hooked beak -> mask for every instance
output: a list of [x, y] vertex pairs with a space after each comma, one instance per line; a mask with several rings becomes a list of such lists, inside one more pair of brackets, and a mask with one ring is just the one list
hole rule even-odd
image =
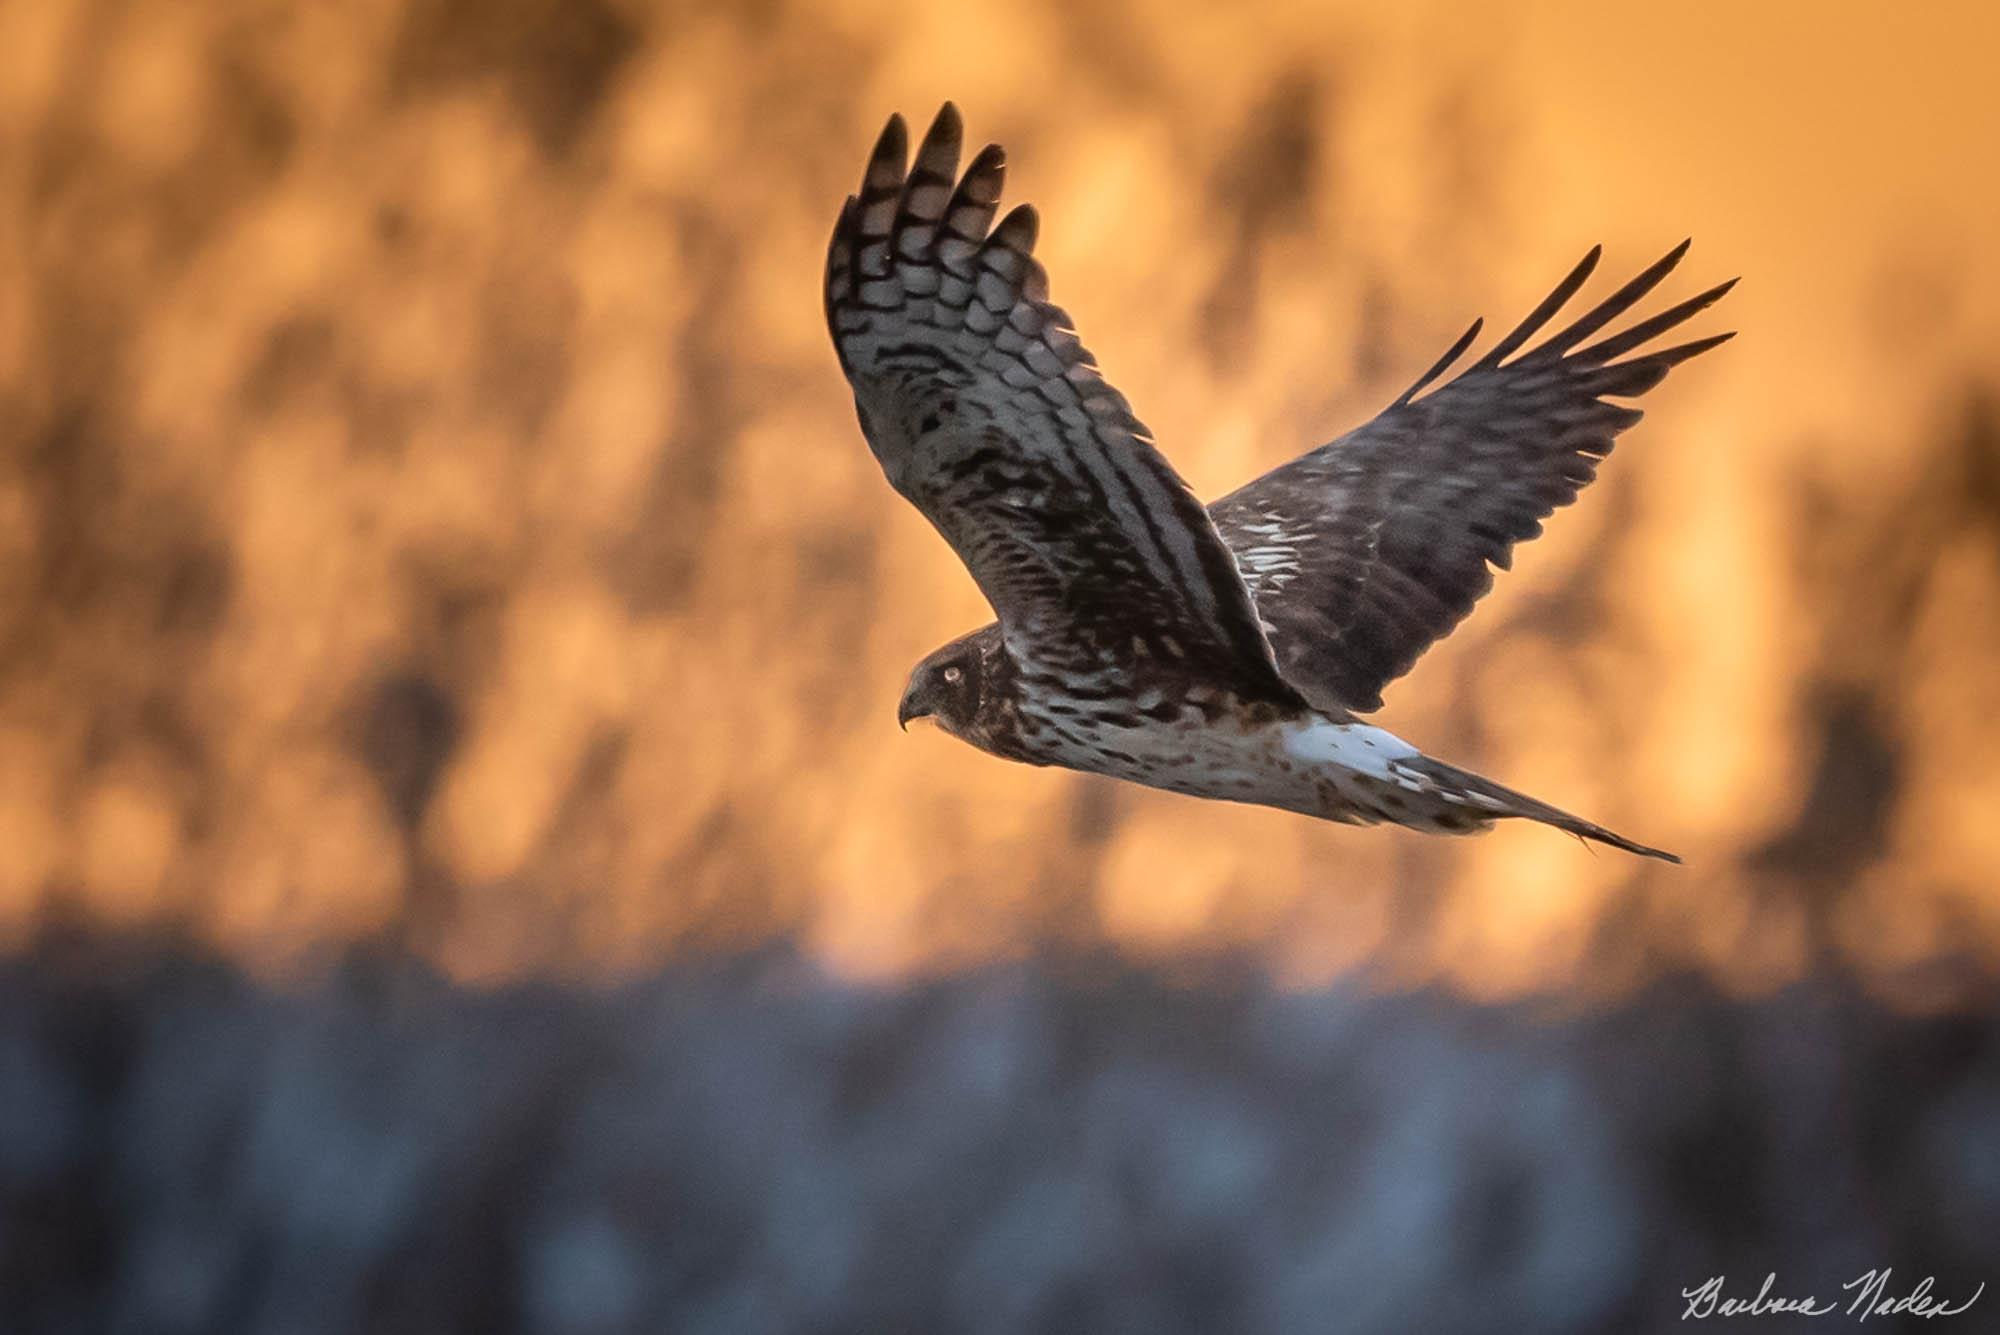
[[904, 694], [899, 703], [897, 718], [899, 727], [906, 732], [910, 720], [930, 717], [933, 711], [918, 700], [918, 692], [910, 688]]

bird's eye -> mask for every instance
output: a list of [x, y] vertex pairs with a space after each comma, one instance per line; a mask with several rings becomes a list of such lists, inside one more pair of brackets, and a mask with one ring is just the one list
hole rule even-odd
[[962, 680], [963, 672], [959, 667], [947, 667], [942, 674], [945, 681], [949, 684], [956, 685]]

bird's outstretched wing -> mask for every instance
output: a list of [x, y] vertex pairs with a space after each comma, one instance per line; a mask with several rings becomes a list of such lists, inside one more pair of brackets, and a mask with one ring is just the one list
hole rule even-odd
[[1513, 356], [1572, 298], [1598, 262], [1595, 248], [1525, 321], [1462, 374], [1423, 397], [1416, 397], [1464, 353], [1480, 330], [1477, 322], [1432, 369], [1378, 417], [1354, 431], [1268, 473], [1211, 505], [1211, 514], [1246, 577], [1286, 678], [1312, 699], [1364, 711], [1381, 707], [1381, 688], [1408, 670], [1425, 649], [1454, 628], [1493, 584], [1493, 567], [1508, 568], [1514, 544], [1539, 536], [1544, 518], [1575, 499], [1621, 432], [1640, 420], [1641, 411], [1605, 399], [1638, 397], [1658, 384], [1672, 367], [1732, 337], [1727, 333], [1628, 357], [1722, 296], [1734, 283], [1724, 283], [1588, 347], [1580, 346], [1654, 288], [1682, 259], [1685, 242], [1596, 307], [1525, 354]]
[[826, 316], [868, 440], [891, 483], [933, 523], [960, 556], [997, 612], [1009, 650], [1025, 671], [1072, 681], [1113, 678], [1126, 686], [1152, 668], [1228, 688], [1249, 699], [1299, 700], [1280, 676], [1244, 581], [1206, 511], [1151, 442], [1123, 397], [1102, 378], [1062, 310], [1048, 303], [1046, 275], [1031, 253], [1038, 219], [1025, 204], [993, 226], [1003, 173], [1002, 153], [990, 144], [957, 176], [962, 124], [948, 103], [928, 131], [906, 175], [904, 122], [892, 117], [833, 233], [826, 270]]

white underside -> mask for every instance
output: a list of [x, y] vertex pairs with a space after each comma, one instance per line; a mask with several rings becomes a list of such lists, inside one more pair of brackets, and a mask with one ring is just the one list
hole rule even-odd
[[1081, 753], [1058, 762], [1175, 792], [1273, 806], [1339, 821], [1365, 823], [1387, 821], [1416, 828], [1462, 832], [1471, 820], [1482, 824], [1505, 807], [1488, 797], [1439, 782], [1436, 766], [1412, 766], [1425, 759], [1417, 748], [1384, 729], [1356, 722], [1325, 719], [1294, 720], [1249, 729], [1203, 720], [1197, 714], [1173, 725], [1107, 729], [1091, 738], [1118, 754]]
[[1286, 754], [1308, 764], [1338, 766], [1351, 771], [1415, 788], [1414, 777], [1396, 767], [1394, 761], [1419, 757], [1418, 749], [1388, 731], [1365, 724], [1324, 722], [1281, 725], [1282, 745]]

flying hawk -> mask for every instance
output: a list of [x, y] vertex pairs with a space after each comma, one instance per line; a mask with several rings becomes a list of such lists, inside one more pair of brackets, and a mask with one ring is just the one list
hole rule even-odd
[[961, 119], [947, 102], [906, 170], [906, 125], [892, 116], [833, 232], [825, 274], [825, 315], [868, 442], [892, 485], [930, 520], [962, 559], [999, 618], [919, 662], [899, 705], [899, 721], [932, 716], [946, 732], [1004, 759], [1094, 772], [1191, 795], [1268, 805], [1330, 820], [1464, 834], [1518, 816], [1648, 857], [1679, 859], [1434, 758], [1355, 715], [1381, 707], [1380, 690], [1462, 620], [1547, 515], [1572, 501], [1640, 411], [1604, 400], [1641, 396], [1678, 364], [1730, 338], [1727, 333], [1658, 350], [1641, 349], [1724, 295], [1726, 282], [1610, 337], [1580, 347], [1654, 288], [1684, 256], [1685, 242], [1566, 328], [1521, 351], [1581, 287], [1600, 257], [1594, 248], [1525, 321], [1461, 374], [1424, 394], [1474, 342], [1479, 322], [1375, 420], [1266, 474], [1204, 509], [1084, 349], [1031, 253], [1039, 224], [1025, 203], [995, 223], [1004, 154], [988, 144], [959, 175]]

